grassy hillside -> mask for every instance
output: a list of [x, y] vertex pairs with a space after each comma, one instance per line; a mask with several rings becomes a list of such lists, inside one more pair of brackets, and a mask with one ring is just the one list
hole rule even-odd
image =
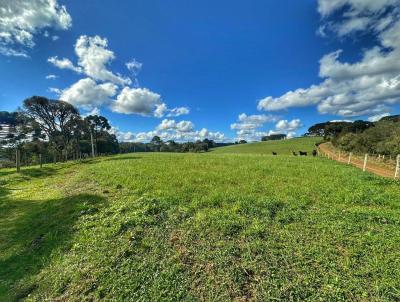
[[274, 141], [260, 142], [244, 144], [227, 146], [213, 149], [213, 152], [218, 153], [243, 153], [266, 154], [272, 154], [272, 152], [276, 152], [280, 155], [291, 155], [294, 150], [297, 154], [299, 150], [300, 151], [306, 151], [310, 153], [315, 149], [315, 143], [321, 142], [321, 138], [317, 137], [308, 137], [304, 138], [295, 138], [286, 140]]
[[397, 182], [377, 177], [354, 168], [321, 158], [277, 157], [246, 154], [159, 154], [119, 155], [85, 163], [50, 166], [41, 171], [35, 168], [25, 169], [20, 176], [9, 170], [0, 170], [0, 301], [26, 300], [31, 301], [295, 301], [394, 301], [400, 299], [400, 187]]

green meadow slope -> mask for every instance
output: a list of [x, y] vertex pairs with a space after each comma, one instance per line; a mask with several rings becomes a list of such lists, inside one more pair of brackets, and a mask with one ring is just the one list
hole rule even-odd
[[42, 171], [37, 168], [24, 169], [19, 175], [10, 170], [0, 170], [0, 301], [315, 301], [398, 301], [400, 297], [400, 187], [397, 181], [381, 178], [323, 158], [278, 157], [253, 154], [220, 154], [213, 152], [205, 154], [171, 154], [161, 153], [133, 154], [97, 159], [93, 161], [46, 166]]
[[275, 141], [259, 142], [243, 144], [229, 146], [216, 148], [211, 151], [214, 153], [227, 153], [260, 154], [272, 154], [272, 152], [276, 152], [280, 155], [292, 155], [292, 151], [295, 151], [297, 153], [300, 151], [306, 151], [310, 153], [315, 149], [315, 144], [322, 141], [322, 139], [318, 137], [306, 137], [302, 138], [296, 138], [284, 140]]

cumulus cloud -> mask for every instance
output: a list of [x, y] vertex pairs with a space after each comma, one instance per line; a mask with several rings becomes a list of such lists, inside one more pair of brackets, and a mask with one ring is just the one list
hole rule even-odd
[[87, 110], [91, 110], [97, 107], [107, 104], [111, 102], [111, 98], [116, 95], [117, 90], [117, 86], [112, 83], [108, 83], [98, 84], [93, 80], [89, 78], [85, 78], [80, 80], [69, 87], [61, 91], [60, 99], [68, 102], [76, 106]]
[[154, 116], [159, 118], [163, 117], [168, 110], [167, 105], [165, 103], [161, 103], [156, 105], [156, 108], [154, 112]]
[[59, 59], [57, 58], [59, 57], [56, 56], [48, 58], [48, 62], [57, 67], [61, 69], [67, 69], [72, 70], [78, 73], [82, 73], [82, 68], [74, 65], [70, 60], [66, 58]]
[[144, 116], [148, 116], [153, 115], [155, 110], [157, 106], [162, 104], [160, 95], [151, 91], [146, 88], [136, 88], [124, 87], [120, 93], [117, 97], [116, 101], [111, 105], [112, 111], [125, 114], [139, 114]]
[[157, 127], [156, 129], [159, 130], [165, 130], [163, 131], [173, 130], [179, 132], [190, 132], [194, 131], [194, 124], [190, 121], [183, 121], [177, 122], [174, 120], [164, 119]]
[[256, 129], [262, 127], [265, 123], [270, 122], [275, 122], [277, 119], [277, 117], [273, 115], [247, 115], [243, 113], [238, 116], [238, 122], [236, 123], [231, 124], [231, 129], [236, 130], [252, 129]]
[[108, 132], [115, 135], [119, 142], [133, 142], [137, 141], [136, 139], [136, 135], [133, 133], [129, 131], [126, 132], [122, 131], [117, 127], [112, 126], [110, 130], [108, 130]]
[[70, 28], [72, 24], [72, 19], [67, 11], [65, 6], [57, 4], [57, 0], [32, 0], [28, 1], [20, 0], [15, 0], [11, 1], [0, 1], [0, 53], [7, 56], [13, 56], [28, 57], [27, 49], [34, 47], [35, 43], [34, 39], [35, 35], [41, 33], [45, 34], [44, 28], [53, 28], [63, 30]]
[[203, 140], [207, 138], [219, 142], [224, 142], [229, 140], [223, 133], [219, 132], [213, 132], [203, 127], [201, 130], [195, 130], [194, 125], [191, 121], [182, 121], [178, 122], [174, 120], [164, 119], [154, 130], [146, 132], [142, 132], [136, 133], [119, 131], [119, 128], [113, 128], [112, 131], [117, 137], [120, 141], [143, 142], [147, 142], [151, 140], [154, 136], [158, 136], [165, 142], [171, 140], [179, 142], [195, 141], [199, 140]]
[[152, 116], [160, 118], [166, 115], [169, 117], [182, 115], [190, 110], [184, 107], [180, 108], [169, 109], [162, 99], [160, 95], [146, 88], [138, 88], [124, 87], [118, 95], [116, 100], [111, 104], [111, 110], [118, 113], [127, 114], [138, 114], [144, 116]]
[[69, 69], [79, 73], [83, 73], [87, 76], [97, 81], [107, 82], [111, 82], [118, 85], [130, 85], [132, 82], [129, 77], [124, 77], [119, 74], [115, 74], [106, 68], [115, 58], [114, 53], [108, 49], [108, 40], [99, 36], [90, 37], [82, 34], [77, 40], [75, 46], [75, 52], [78, 58], [77, 66], [74, 65], [70, 59], [66, 58], [60, 59], [56, 56], [48, 58], [48, 62], [61, 69]]
[[157, 127], [158, 130], [167, 130], [176, 129], [176, 122], [177, 121], [173, 120], [164, 119]]
[[157, 130], [146, 132], [141, 132], [134, 135], [133, 141], [141, 142], [145, 142], [149, 141], [156, 135], [160, 137], [164, 141], [173, 140], [179, 142], [195, 141], [200, 140], [208, 139], [213, 140], [217, 142], [225, 142], [230, 140], [221, 132], [212, 132], [205, 128], [200, 129], [202, 130], [196, 131], [185, 132], [173, 131], [165, 131]]
[[90, 37], [85, 35], [79, 37], [75, 45], [75, 52], [78, 57], [78, 65], [81, 66], [86, 75], [96, 80], [112, 82], [119, 85], [128, 85], [133, 82], [127, 77], [123, 77], [119, 74], [115, 74], [108, 70], [107, 66], [111, 61], [115, 59], [115, 55], [111, 50], [107, 49], [108, 45], [107, 39], [99, 36]]
[[[352, 63], [342, 62], [340, 58], [342, 50], [335, 51], [326, 55], [321, 58], [319, 76], [323, 79], [320, 84], [294, 90], [276, 98], [269, 96], [259, 101], [258, 110], [273, 111], [281, 110], [293, 107], [299, 107], [315, 105], [320, 113], [344, 116], [378, 115], [388, 112], [393, 105], [400, 103], [400, 9], [399, 11], [400, 0], [319, 0], [319, 10], [329, 28], [334, 31], [341, 37], [361, 31], [374, 34], [378, 41], [377, 45], [362, 52], [362, 57], [358, 62]], [[337, 22], [329, 21], [330, 15], [345, 10], [342, 14], [342, 21]]]
[[278, 117], [274, 115], [267, 115], [263, 114], [255, 115], [248, 115], [242, 112], [238, 117], [238, 121], [230, 125], [231, 129], [236, 131], [237, 138], [238, 140], [243, 139], [251, 141], [260, 140], [262, 136], [267, 135], [267, 132], [261, 131], [258, 129], [264, 127], [265, 124], [275, 122], [278, 120]]
[[393, 20], [393, 16], [397, 13], [397, 9], [400, 3], [399, 0], [318, 0], [318, 10], [323, 18], [328, 18], [329, 16], [342, 10], [342, 20], [338, 22], [331, 22], [323, 26], [328, 29], [335, 32], [340, 36], [344, 36], [353, 33], [366, 30], [381, 31], [385, 29]]
[[[163, 103], [160, 95], [146, 88], [134, 87], [130, 87], [132, 80], [128, 77], [124, 77], [119, 74], [108, 70], [108, 66], [115, 58], [114, 52], [108, 49], [108, 43], [107, 39], [97, 36], [91, 37], [84, 35], [78, 38], [75, 45], [75, 52], [78, 59], [76, 65], [68, 58], [49, 57], [48, 62], [61, 69], [68, 69], [80, 74], [84, 74], [87, 78], [80, 80], [60, 93], [65, 100], [73, 104], [82, 108], [91, 108], [103, 105], [109, 105], [111, 110], [118, 113], [127, 114], [137, 114], [145, 116], [152, 116], [160, 118], [164, 116], [175, 117], [189, 113], [189, 109], [185, 107], [168, 108], [167, 104]], [[126, 67], [136, 76], [143, 64], [133, 59], [126, 63]], [[120, 88], [123, 87], [113, 102], [110, 101], [110, 97], [115, 95]]]
[[286, 120], [281, 120], [276, 123], [275, 128], [280, 131], [287, 132], [291, 132], [296, 130], [303, 126], [300, 119], [294, 119], [290, 121]]
[[177, 127], [176, 128], [178, 132], [192, 132], [194, 129], [194, 124], [190, 121], [179, 121], [181, 122], [177, 123]]
[[[231, 124], [231, 129], [236, 131], [236, 140], [259, 141], [263, 136], [267, 136], [273, 134], [287, 134], [288, 138], [294, 137], [296, 133], [295, 131], [302, 127], [301, 119], [294, 119], [290, 121], [282, 119], [283, 120], [279, 120], [278, 116], [272, 115], [247, 115], [243, 113], [238, 116], [238, 122]], [[264, 131], [260, 129], [264, 127], [266, 123], [275, 123], [274, 129], [266, 130]]]

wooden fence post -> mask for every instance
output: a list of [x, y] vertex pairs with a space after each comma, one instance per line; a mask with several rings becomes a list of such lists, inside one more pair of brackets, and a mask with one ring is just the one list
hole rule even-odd
[[91, 130], [90, 132], [91, 146], [92, 158], [96, 157], [95, 156], [95, 150], [94, 145], [93, 134]]
[[400, 171], [400, 153], [398, 156], [397, 154], [396, 165], [395, 175], [394, 177], [395, 179], [399, 177]]
[[43, 166], [42, 161], [42, 155], [40, 152], [39, 157], [39, 162], [40, 168], [42, 168], [42, 164]]
[[365, 154], [364, 161], [363, 170], [365, 173], [366, 170], [368, 158], [368, 154]]
[[348, 164], [351, 164], [352, 152], [349, 153]]
[[16, 152], [16, 168], [17, 172], [20, 172], [20, 151], [17, 147]]

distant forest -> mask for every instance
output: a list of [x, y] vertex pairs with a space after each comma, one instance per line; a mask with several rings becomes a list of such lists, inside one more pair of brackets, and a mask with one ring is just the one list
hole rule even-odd
[[339, 122], [329, 122], [316, 124], [310, 127], [305, 135], [308, 136], [323, 136], [327, 141], [331, 141], [334, 146], [342, 150], [360, 153], [379, 154], [383, 155], [396, 156], [400, 153], [400, 115], [386, 116], [376, 122], [372, 122], [359, 120], [352, 122], [341, 121]]

